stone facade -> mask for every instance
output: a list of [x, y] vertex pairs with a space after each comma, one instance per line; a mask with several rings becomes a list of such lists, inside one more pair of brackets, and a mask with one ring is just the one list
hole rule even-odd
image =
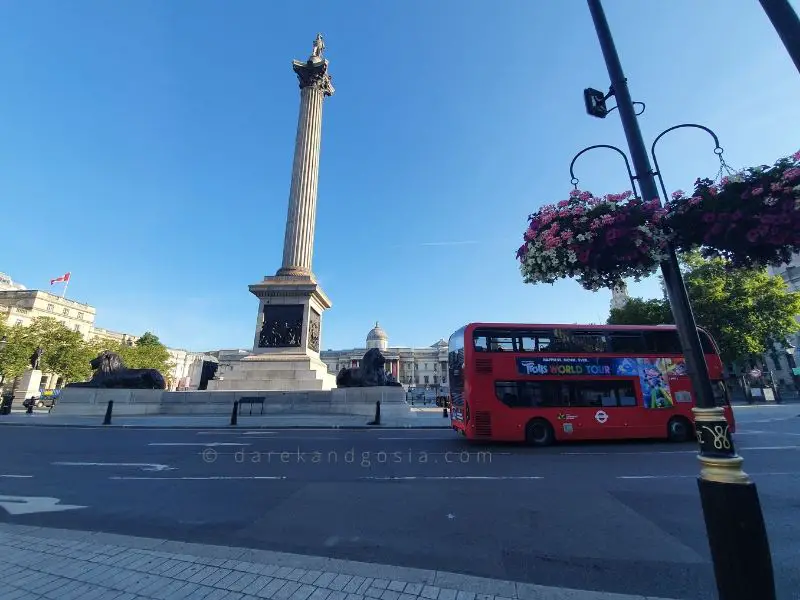
[[379, 348], [386, 359], [386, 369], [405, 387], [438, 387], [444, 390], [448, 384], [447, 374], [448, 346], [445, 340], [441, 339], [429, 347], [418, 348], [404, 347], [390, 347], [387, 333], [377, 324], [366, 336], [366, 348], [360, 348], [341, 350], [327, 350], [320, 353], [321, 358], [327, 365], [331, 373], [338, 373], [341, 368], [349, 368], [358, 366], [367, 349]]

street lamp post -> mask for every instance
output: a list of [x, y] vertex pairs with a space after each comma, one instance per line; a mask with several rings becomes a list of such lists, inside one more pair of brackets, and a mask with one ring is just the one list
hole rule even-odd
[[785, 351], [787, 355], [787, 361], [794, 385], [797, 394], [800, 394], [800, 374], [795, 373], [795, 369], [797, 369], [797, 364], [794, 356], [796, 347], [790, 343], [786, 346]]
[[[698, 485], [720, 600], [776, 600], [770, 549], [756, 486], [742, 470], [743, 459], [736, 454], [723, 409], [716, 404], [698, 332], [674, 248], [670, 244], [667, 260], [660, 266], [696, 397], [694, 412], [701, 470]], [[611, 89], [616, 101], [642, 197], [648, 200], [660, 198], [627, 83], [606, 17], [600, 0], [587, 0], [611, 82]], [[591, 104], [587, 98], [587, 111]]]
[[796, 67], [800, 72], [800, 19], [788, 0], [759, 0], [761, 5], [779, 36]]

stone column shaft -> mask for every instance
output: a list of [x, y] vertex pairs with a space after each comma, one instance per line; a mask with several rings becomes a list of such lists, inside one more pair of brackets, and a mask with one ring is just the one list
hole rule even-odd
[[323, 98], [333, 94], [330, 77], [327, 73], [327, 61], [309, 61], [305, 63], [294, 61], [294, 69], [300, 81], [301, 99], [297, 130], [283, 252], [282, 266], [276, 274], [286, 276], [310, 276], [312, 272], [312, 262], [315, 227], [321, 136]]

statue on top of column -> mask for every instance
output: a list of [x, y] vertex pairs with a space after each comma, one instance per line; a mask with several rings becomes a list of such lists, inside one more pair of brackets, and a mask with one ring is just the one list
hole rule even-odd
[[322, 56], [325, 46], [321, 33], [318, 33], [313, 43], [311, 58], [322, 58]]

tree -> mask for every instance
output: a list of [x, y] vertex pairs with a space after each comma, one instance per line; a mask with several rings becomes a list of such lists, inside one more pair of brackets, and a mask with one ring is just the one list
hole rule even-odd
[[669, 324], [673, 323], [673, 317], [668, 302], [662, 299], [655, 299], [645, 300], [641, 298], [632, 298], [621, 308], [612, 308], [609, 315], [607, 323], [615, 325], [650, 325]]
[[158, 337], [149, 332], [145, 332], [132, 347], [125, 344], [117, 344], [112, 350], [120, 354], [127, 368], [142, 368], [157, 369], [168, 379], [174, 366], [170, 361], [171, 357], [165, 345], [161, 343]]
[[[697, 252], [683, 255], [681, 260], [685, 283], [697, 324], [707, 330], [719, 345], [724, 362], [740, 361], [762, 355], [772, 347], [772, 341], [781, 341], [800, 329], [795, 317], [800, 313], [800, 293], [787, 291], [786, 285], [781, 277], [769, 275], [765, 269], [734, 269], [722, 258], [705, 259]], [[608, 324], [643, 324], [674, 323], [671, 314], [667, 320], [659, 310], [670, 310], [666, 301], [634, 298], [624, 308], [612, 310], [608, 320]]]
[[27, 328], [20, 325], [10, 327], [0, 322], [0, 340], [5, 340], [5, 344], [0, 345], [0, 374], [4, 382], [15, 379], [23, 374], [30, 365], [30, 360], [35, 348], [32, 341], [27, 335]]
[[136, 346], [163, 346], [160, 341], [158, 337], [151, 332], [147, 331], [136, 341]]
[[81, 381], [91, 376], [91, 368], [89, 363], [94, 357], [91, 353], [92, 349], [86, 342], [80, 333], [69, 329], [56, 319], [48, 317], [39, 317], [34, 320], [25, 332], [31, 348], [41, 347], [43, 351], [40, 368], [43, 372], [56, 373], [63, 377], [65, 381]]

